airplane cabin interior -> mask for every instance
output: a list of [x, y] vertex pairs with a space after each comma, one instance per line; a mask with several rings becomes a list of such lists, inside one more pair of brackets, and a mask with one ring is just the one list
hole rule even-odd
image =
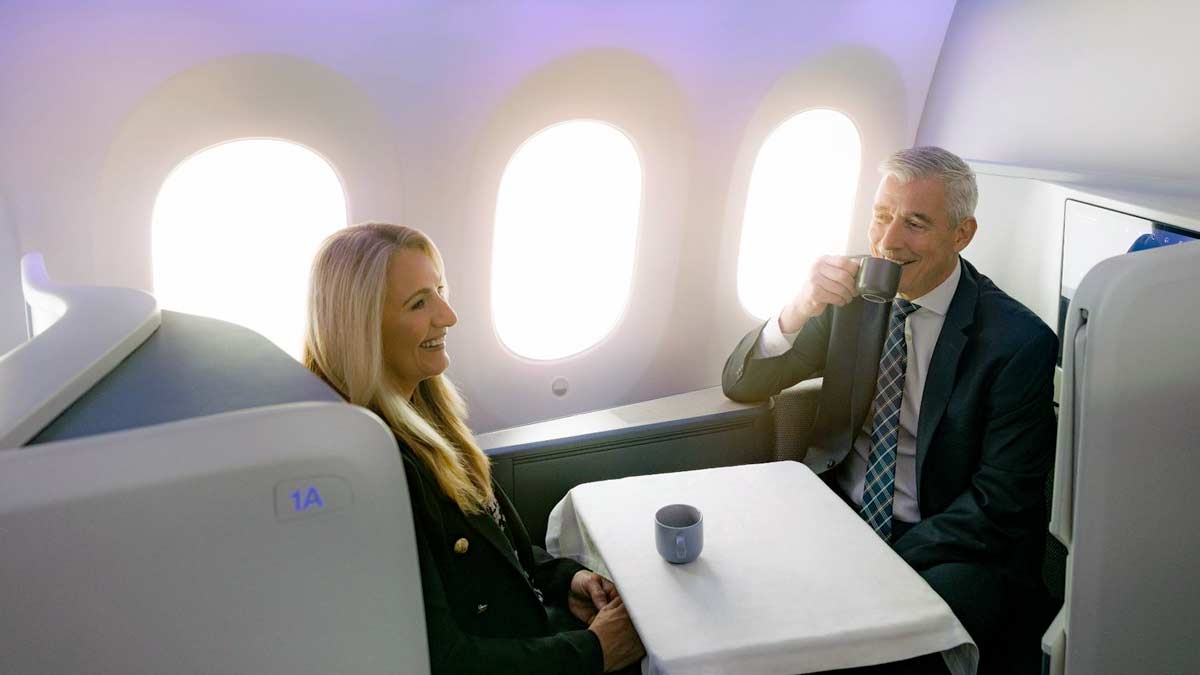
[[[798, 2], [529, 0], [0, 2], [0, 673], [425, 673], [482, 672], [1113, 674], [1183, 675], [1200, 672], [1200, 512], [1190, 504], [1200, 466], [1200, 122], [1200, 4], [1181, 1], [959, 0]], [[362, 223], [398, 224], [424, 232], [429, 318], [408, 354], [383, 342], [411, 325], [393, 317], [398, 252], [351, 293], [317, 275], [342, 228]], [[790, 332], [786, 316], [816, 294], [824, 257], [896, 268], [885, 297], [825, 301]], [[1020, 564], [1031, 580], [983, 634], [972, 615]], [[995, 577], [952, 598], [928, 572], [936, 564], [977, 564]], [[934, 180], [939, 211], [893, 222], [888, 199]], [[967, 243], [949, 254], [953, 275], [917, 293], [916, 271], [952, 246], [936, 230], [939, 217]], [[910, 179], [890, 168], [909, 147], [948, 163]], [[960, 220], [953, 176], [967, 175], [978, 194]], [[620, 662], [606, 632], [619, 623], [638, 651]], [[763, 385], [744, 385], [758, 362], [784, 364]], [[517, 612], [535, 612], [542, 643], [527, 635]], [[364, 334], [372, 356], [334, 353]], [[578, 612], [577, 579], [602, 596]], [[356, 378], [368, 371], [381, 383], [363, 402]], [[575, 577], [537, 577], [550, 558]], [[446, 476], [487, 476], [453, 492]], [[544, 629], [568, 609], [574, 630]], [[480, 493], [483, 515], [461, 505]], [[878, 489], [886, 511], [867, 514]]]

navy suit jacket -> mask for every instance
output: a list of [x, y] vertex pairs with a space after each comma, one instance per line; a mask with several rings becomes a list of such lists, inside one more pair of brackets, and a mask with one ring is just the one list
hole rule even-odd
[[[962, 259], [962, 273], [933, 352], [919, 412], [916, 445], [917, 498], [922, 519], [892, 546], [917, 571], [950, 561], [985, 564], [1007, 579], [1031, 585], [1038, 580], [1045, 541], [1044, 483], [1053, 461], [1057, 422], [1053, 409], [1053, 376], [1057, 350], [1057, 337], [1039, 318]], [[821, 402], [806, 463], [820, 473], [834, 466], [847, 456], [869, 412], [890, 307], [857, 300], [842, 308], [831, 308], [806, 322], [789, 352], [767, 359], [751, 359], [762, 328], [749, 332], [740, 342], [725, 364], [722, 382], [727, 397], [740, 401], [762, 400], [802, 380], [824, 374]]]

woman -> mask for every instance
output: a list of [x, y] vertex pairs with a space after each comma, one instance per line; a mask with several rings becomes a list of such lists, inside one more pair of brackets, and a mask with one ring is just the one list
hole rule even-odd
[[517, 514], [492, 476], [489, 460], [475, 443], [465, 423], [464, 401], [443, 373], [449, 364], [444, 337], [458, 319], [447, 301], [442, 259], [434, 244], [420, 231], [401, 226], [373, 223], [345, 228], [327, 239], [316, 256], [312, 272], [303, 362], [351, 403], [371, 409], [390, 426], [400, 445], [412, 503], [421, 570], [431, 662], [435, 673], [600, 673], [636, 665], [644, 650], [612, 583], [568, 559], [556, 559], [532, 544]]

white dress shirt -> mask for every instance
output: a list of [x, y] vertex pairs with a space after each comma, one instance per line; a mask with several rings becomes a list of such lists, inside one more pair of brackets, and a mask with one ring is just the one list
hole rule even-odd
[[[917, 501], [915, 456], [919, 412], [930, 361], [950, 304], [957, 289], [961, 274], [961, 260], [948, 278], [928, 293], [911, 301], [921, 308], [906, 317], [905, 333], [907, 352], [907, 364], [900, 416], [893, 507], [893, 518], [913, 524], [921, 518]], [[860, 507], [870, 451], [870, 433], [873, 417], [873, 408], [857, 436], [852, 450], [837, 468], [836, 478], [840, 488]], [[763, 330], [753, 358], [766, 358], [781, 355], [789, 350], [799, 332], [785, 334], [781, 332], [776, 315], [769, 320]]]

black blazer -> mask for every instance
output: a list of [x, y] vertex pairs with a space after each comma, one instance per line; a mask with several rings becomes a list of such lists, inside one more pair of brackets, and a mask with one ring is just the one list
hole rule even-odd
[[522, 522], [501, 488], [493, 481], [494, 493], [515, 540], [517, 556], [508, 539], [488, 514], [466, 516], [440, 489], [433, 475], [399, 438], [414, 516], [432, 670], [436, 674], [579, 674], [603, 672], [603, 656], [597, 636], [586, 629], [554, 633], [546, 611], [530, 582], [530, 576], [547, 603], [565, 606], [571, 578], [584, 567], [568, 559], [555, 559], [539, 547], [532, 546]]
[[[1052, 465], [1057, 427], [1053, 407], [1053, 377], [1057, 348], [1056, 336], [1036, 315], [1002, 291], [964, 259], [962, 273], [933, 352], [919, 413], [916, 450], [917, 494], [922, 520], [892, 546], [917, 571], [945, 562], [974, 562], [988, 565], [1007, 578], [1032, 585], [1039, 577], [1045, 534], [1044, 481]], [[874, 393], [880, 348], [891, 308], [856, 300], [843, 308], [832, 308], [806, 322], [789, 352], [769, 359], [750, 359], [762, 328], [750, 332], [739, 343], [724, 366], [722, 384], [727, 397], [739, 401], [762, 400], [798, 382], [823, 373], [822, 398], [806, 463], [820, 473], [846, 457], [867, 416]]]

